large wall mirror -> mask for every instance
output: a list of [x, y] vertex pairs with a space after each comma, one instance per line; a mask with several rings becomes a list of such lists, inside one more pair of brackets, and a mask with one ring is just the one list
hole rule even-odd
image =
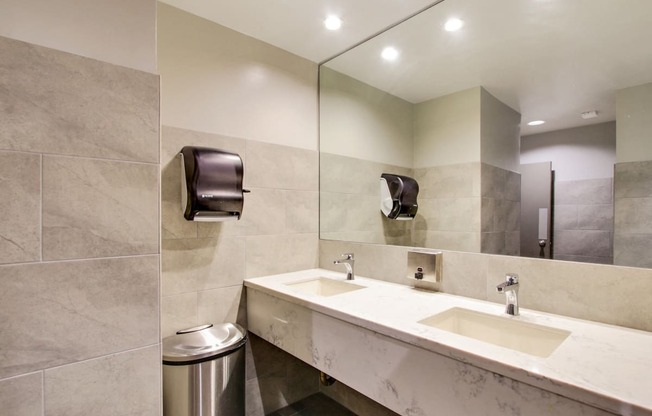
[[[652, 2], [648, 0], [444, 0], [320, 66], [320, 235], [322, 239], [401, 245], [652, 268], [652, 47]], [[419, 186], [417, 215], [411, 220], [388, 219], [380, 210], [380, 177], [382, 172], [414, 178]]]

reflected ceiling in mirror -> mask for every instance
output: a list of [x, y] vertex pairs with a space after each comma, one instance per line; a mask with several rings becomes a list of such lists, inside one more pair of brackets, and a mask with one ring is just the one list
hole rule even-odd
[[[544, 256], [559, 259], [652, 267], [636, 247], [652, 242], [652, 214], [644, 214], [652, 204], [652, 130], [652, 51], [646, 44], [652, 37], [652, 3], [647, 0], [556, 0], [504, 0], [496, 3], [483, 0], [446, 0], [320, 66], [320, 237], [325, 239], [419, 246], [453, 250], [521, 255], [527, 215], [527, 179], [521, 176], [521, 163], [548, 162], [556, 173], [548, 215], [549, 239], [556, 239], [551, 253], [549, 240]], [[382, 217], [379, 208], [379, 177], [383, 172], [414, 177], [420, 184], [419, 213], [414, 221], [392, 221]], [[453, 17], [464, 22], [458, 31], [445, 31], [445, 25]], [[398, 51], [395, 60], [384, 60], [380, 54], [389, 46]], [[597, 111], [597, 117], [582, 118], [582, 113]], [[527, 122], [544, 119], [545, 123], [531, 127]], [[526, 238], [537, 245], [537, 235]]]

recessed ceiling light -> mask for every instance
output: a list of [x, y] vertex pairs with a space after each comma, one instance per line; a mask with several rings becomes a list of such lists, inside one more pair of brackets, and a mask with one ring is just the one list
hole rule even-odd
[[340, 29], [342, 24], [342, 20], [338, 17], [334, 15], [329, 15], [324, 21], [324, 26], [329, 30], [336, 30]]
[[446, 21], [444, 28], [447, 31], [456, 31], [462, 28], [464, 24], [464, 23], [461, 19], [455, 18], [451, 18]]
[[384, 48], [381, 54], [382, 58], [389, 61], [392, 61], [398, 58], [399, 52], [393, 47], [387, 47], [385, 48]]
[[535, 120], [537, 121], [533, 121], [526, 123], [530, 126], [536, 126], [541, 125], [545, 123], [545, 121], [541, 120]]

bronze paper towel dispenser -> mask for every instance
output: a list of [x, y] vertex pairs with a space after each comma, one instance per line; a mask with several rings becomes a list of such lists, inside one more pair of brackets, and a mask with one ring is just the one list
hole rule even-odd
[[243, 194], [250, 191], [243, 189], [243, 163], [239, 155], [217, 149], [202, 147], [186, 146], [180, 151], [181, 167], [181, 206], [185, 219], [189, 221], [213, 221], [240, 220], [243, 208]]

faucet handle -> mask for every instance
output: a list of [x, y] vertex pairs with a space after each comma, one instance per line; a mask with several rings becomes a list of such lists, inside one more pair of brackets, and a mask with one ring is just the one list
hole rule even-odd
[[347, 260], [354, 260], [354, 253], [344, 253], [340, 256], [343, 257]]

